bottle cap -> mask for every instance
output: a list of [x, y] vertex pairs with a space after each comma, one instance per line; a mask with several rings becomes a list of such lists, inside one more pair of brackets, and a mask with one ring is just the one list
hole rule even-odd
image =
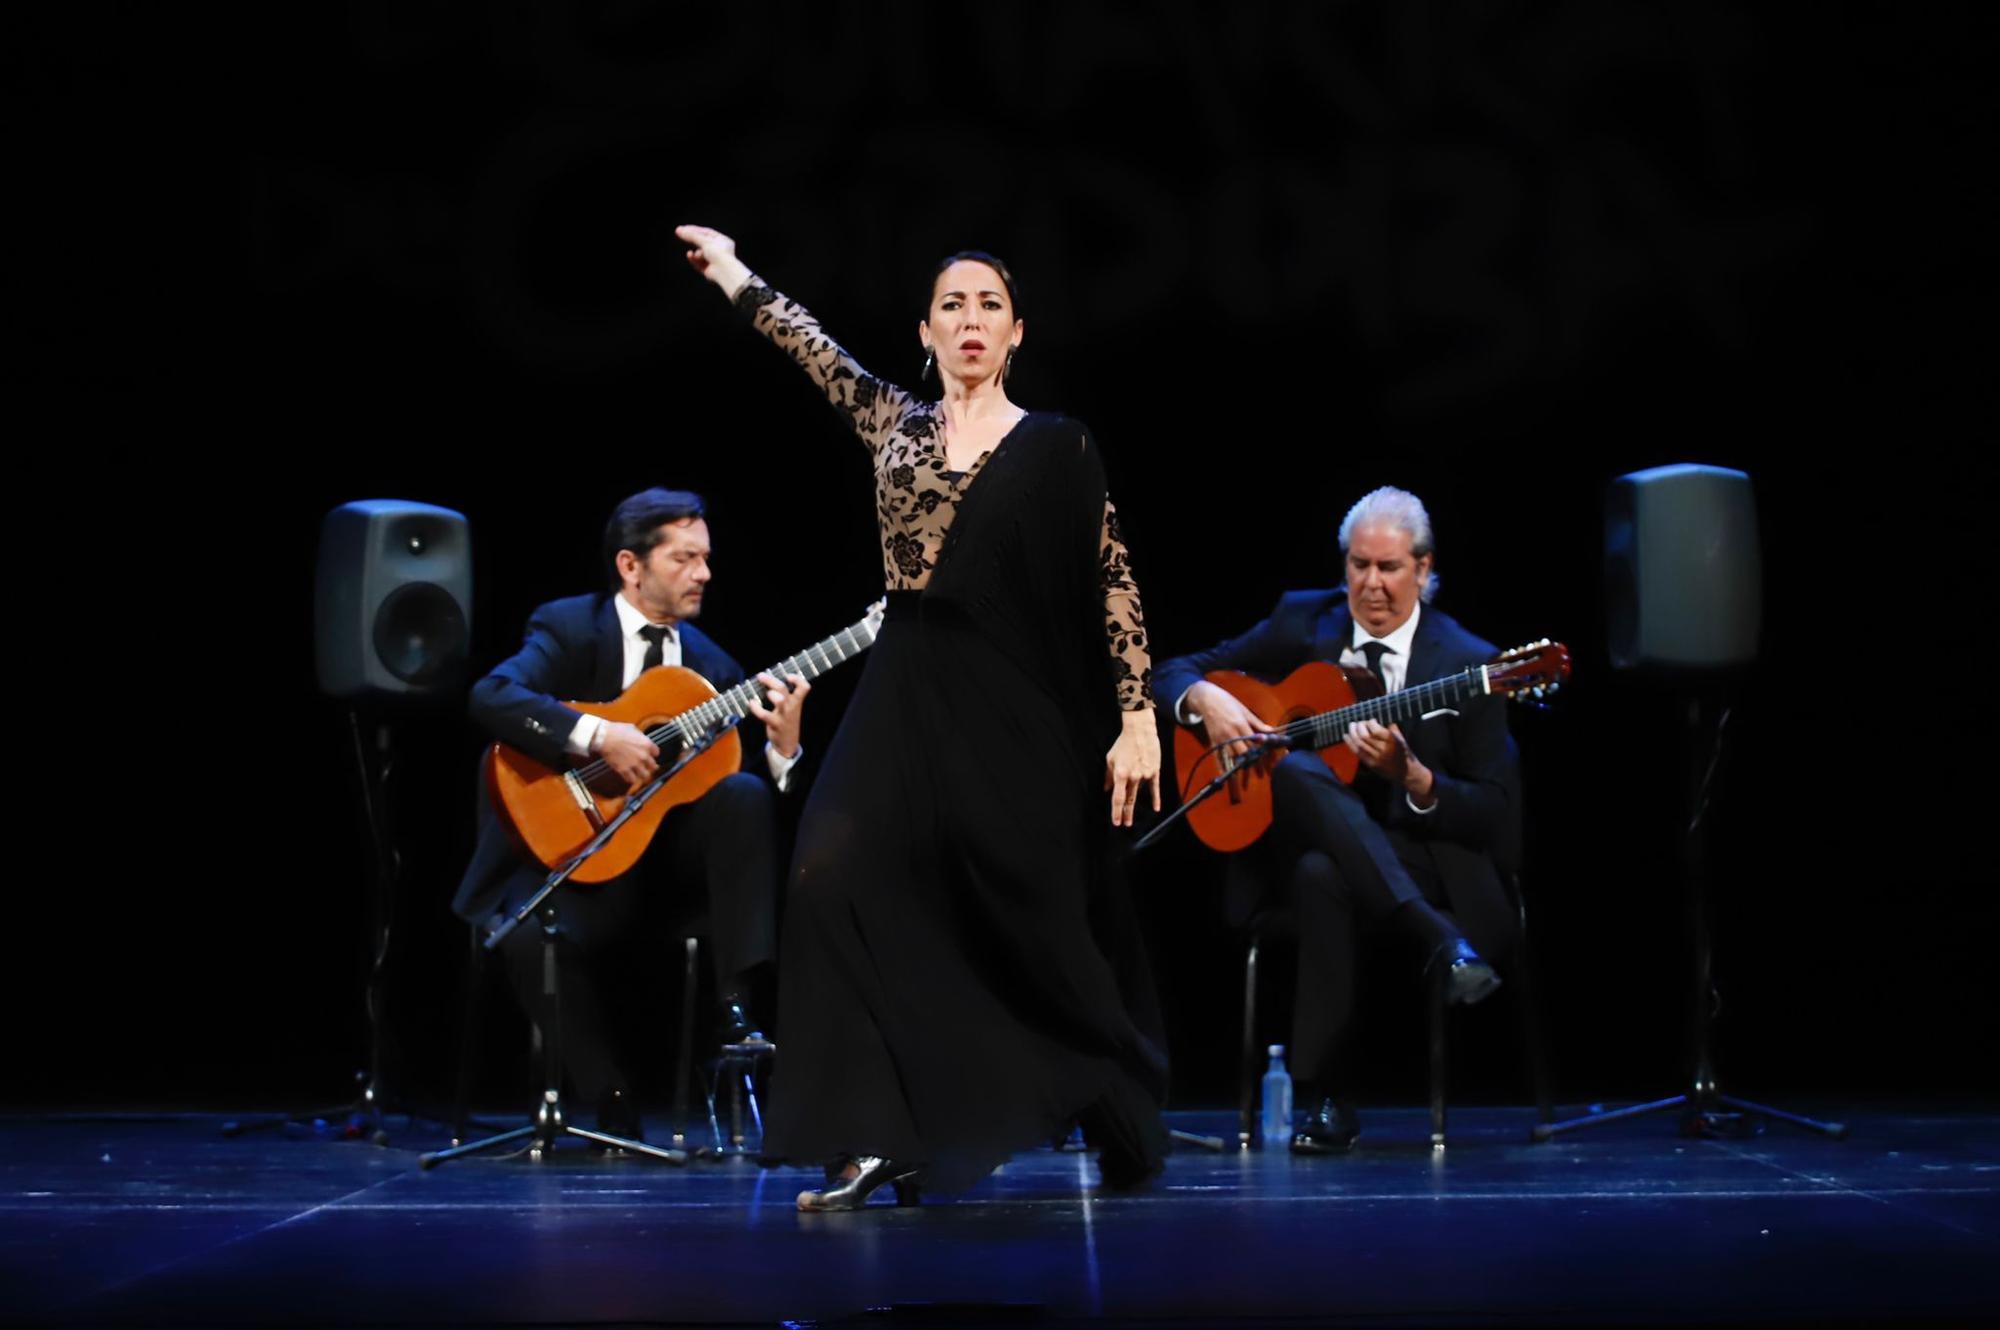
[[1274, 1058], [1281, 1057], [1285, 1054], [1285, 1046], [1281, 1044], [1273, 1044], [1268, 1047], [1267, 1052], [1269, 1056]]

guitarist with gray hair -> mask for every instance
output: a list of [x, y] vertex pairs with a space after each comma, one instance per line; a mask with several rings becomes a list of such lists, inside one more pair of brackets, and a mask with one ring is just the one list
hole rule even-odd
[[[1431, 966], [1442, 967], [1450, 1001], [1477, 1003], [1500, 983], [1484, 956], [1504, 953], [1518, 931], [1495, 860], [1514, 824], [1515, 781], [1502, 698], [1474, 695], [1445, 712], [1400, 724], [1359, 719], [1336, 738], [1358, 761], [1354, 783], [1346, 784], [1315, 751], [1292, 751], [1269, 767], [1271, 827], [1232, 867], [1228, 910], [1233, 925], [1245, 926], [1272, 893], [1290, 897], [1298, 918], [1300, 948], [1291, 1063], [1307, 1114], [1290, 1147], [1300, 1154], [1345, 1153], [1359, 1134], [1347, 1061], [1360, 929], [1375, 924], [1415, 941]], [[1316, 659], [1373, 675], [1389, 694], [1487, 662], [1496, 649], [1427, 603], [1435, 589], [1433, 534], [1428, 513], [1415, 495], [1385, 486], [1357, 501], [1339, 528], [1345, 588], [1285, 593], [1266, 620], [1214, 648], [1168, 661], [1156, 670], [1156, 695], [1173, 700], [1175, 720], [1211, 745], [1240, 739], [1250, 745], [1278, 731], [1207, 675], [1235, 670], [1274, 682]]]
[[[666, 813], [635, 867], [608, 880], [560, 888], [561, 1039], [569, 1077], [581, 1102], [595, 1102], [601, 1131], [642, 1140], [640, 1120], [613, 1031], [619, 1005], [612, 996], [624, 962], [646, 963], [647, 944], [659, 942], [665, 911], [705, 897], [719, 1004], [718, 1032], [726, 1043], [759, 1038], [748, 1002], [775, 962], [779, 875], [774, 794], [791, 786], [799, 759], [802, 706], [810, 687], [804, 676], [761, 674], [748, 695], [744, 740], [742, 767]], [[709, 531], [699, 495], [653, 488], [619, 503], [606, 526], [603, 549], [611, 589], [549, 602], [532, 612], [521, 648], [472, 687], [469, 712], [496, 741], [558, 772], [592, 762], [604, 783], [639, 788], [669, 759], [637, 725], [590, 714], [568, 704], [611, 702], [657, 665], [683, 666], [723, 691], [746, 683], [745, 670], [695, 626], [711, 576]], [[455, 913], [474, 925], [490, 926], [518, 908], [541, 884], [549, 869], [526, 854], [483, 790], [477, 847], [452, 904]], [[502, 943], [514, 989], [528, 1015], [547, 1030], [539, 929], [522, 926]]]

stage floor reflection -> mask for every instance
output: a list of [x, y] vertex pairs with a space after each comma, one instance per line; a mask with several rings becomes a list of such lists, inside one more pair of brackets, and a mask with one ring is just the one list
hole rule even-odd
[[[1232, 1319], [1341, 1324], [1986, 1320], [2000, 1313], [2000, 1112], [1825, 1102], [1800, 1105], [1850, 1122], [1847, 1141], [1828, 1141], [1779, 1126], [1744, 1140], [1684, 1139], [1666, 1116], [1600, 1127], [1548, 1144], [1529, 1144], [1530, 1112], [1505, 1108], [1457, 1110], [1450, 1149], [1434, 1155], [1421, 1111], [1376, 1108], [1353, 1155], [1320, 1159], [1182, 1148], [1159, 1183], [1137, 1194], [1099, 1193], [1088, 1155], [1052, 1150], [1025, 1153], [968, 1195], [899, 1211], [885, 1193], [863, 1214], [799, 1215], [792, 1199], [815, 1175], [732, 1160], [673, 1165], [597, 1157], [571, 1142], [549, 1163], [483, 1158], [421, 1171], [416, 1152], [444, 1144], [438, 1128], [415, 1123], [386, 1146], [272, 1131], [225, 1139], [220, 1115], [13, 1116], [0, 1121], [0, 1301], [10, 1322], [417, 1324], [779, 1324], [782, 1320], [930, 1325], [1117, 1318], [1140, 1324], [1211, 1324]], [[1176, 1127], [1233, 1134], [1228, 1113], [1175, 1113]]]

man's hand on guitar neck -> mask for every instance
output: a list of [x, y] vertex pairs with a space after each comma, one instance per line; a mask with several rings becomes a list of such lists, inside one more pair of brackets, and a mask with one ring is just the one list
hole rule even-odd
[[1425, 813], [1435, 802], [1433, 773], [1413, 752], [1399, 725], [1384, 726], [1374, 720], [1363, 720], [1350, 725], [1342, 739], [1349, 749], [1356, 753], [1363, 764], [1406, 792], [1412, 808]]
[[768, 672], [760, 672], [757, 677], [769, 705], [761, 705], [753, 693], [748, 705], [751, 714], [764, 724], [771, 747], [780, 758], [789, 759], [798, 753], [802, 723], [802, 705], [812, 687], [802, 675], [795, 673], [785, 676], [789, 688]]
[[634, 790], [657, 774], [659, 749], [637, 726], [622, 722], [606, 722], [599, 730], [594, 751], [610, 768]]

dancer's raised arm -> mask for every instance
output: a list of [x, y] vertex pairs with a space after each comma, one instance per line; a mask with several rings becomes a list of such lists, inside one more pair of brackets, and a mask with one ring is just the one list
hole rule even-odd
[[839, 344], [829, 337], [806, 309], [761, 281], [737, 256], [735, 240], [711, 228], [695, 225], [677, 226], [675, 235], [689, 246], [686, 255], [689, 264], [727, 295], [749, 318], [753, 327], [792, 357], [873, 452], [878, 452], [916, 402], [904, 389], [868, 374]]

